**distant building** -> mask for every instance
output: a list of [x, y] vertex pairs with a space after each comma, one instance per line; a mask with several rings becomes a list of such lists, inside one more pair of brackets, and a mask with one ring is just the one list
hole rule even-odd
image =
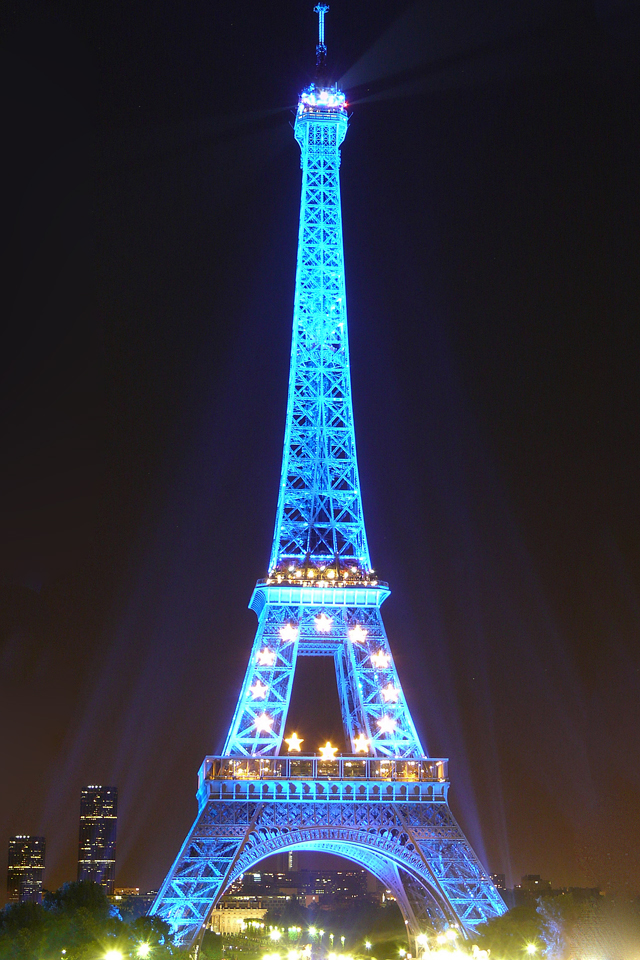
[[208, 926], [213, 932], [221, 934], [238, 934], [244, 932], [248, 921], [261, 921], [267, 913], [267, 908], [249, 907], [237, 907], [233, 904], [222, 905], [218, 904], [209, 917]]
[[551, 889], [551, 882], [542, 880], [540, 875], [529, 874], [522, 877], [521, 889], [537, 896], [541, 896], [545, 893], [550, 893]]
[[40, 903], [42, 898], [42, 890], [45, 861], [45, 838], [41, 836], [31, 836], [22, 835], [9, 838], [8, 854], [7, 894], [9, 902], [13, 903], [22, 902], [33, 902]]
[[502, 893], [506, 890], [506, 877], [504, 873], [495, 873], [490, 875], [491, 880], [498, 891]]
[[[323, 911], [341, 909], [355, 901], [379, 904], [385, 902], [385, 888], [379, 881], [363, 870], [355, 868], [350, 870], [307, 869], [254, 871], [243, 874], [229, 887], [212, 912], [208, 922], [210, 929], [221, 934], [242, 932], [251, 921], [261, 922], [268, 911], [280, 912], [291, 901], [307, 907], [313, 906]], [[386, 899], [394, 899], [387, 894]]]
[[81, 794], [78, 868], [78, 880], [89, 880], [98, 883], [104, 887], [108, 895], [113, 895], [115, 884], [116, 835], [117, 819], [117, 787], [87, 786]]
[[323, 870], [263, 871], [243, 874], [229, 887], [218, 903], [218, 909], [240, 910], [271, 909], [284, 906], [287, 901], [297, 901], [306, 906], [314, 904], [324, 908], [346, 904], [354, 900], [368, 899], [372, 902], [381, 902], [381, 888], [374, 879], [370, 884], [367, 872], [356, 868], [352, 870]]
[[149, 891], [142, 894], [139, 887], [115, 887], [113, 895], [109, 897], [110, 901], [114, 907], [116, 907], [121, 917], [124, 921], [129, 922], [147, 914], [155, 899], [158, 891]]

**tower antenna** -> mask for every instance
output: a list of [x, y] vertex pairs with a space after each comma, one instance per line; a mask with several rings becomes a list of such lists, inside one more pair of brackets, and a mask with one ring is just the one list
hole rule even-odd
[[329, 9], [329, 4], [319, 3], [314, 8], [314, 12], [318, 13], [319, 21], [319, 40], [316, 46], [316, 65], [317, 73], [320, 74], [326, 70], [326, 59], [327, 49], [324, 40], [324, 18]]

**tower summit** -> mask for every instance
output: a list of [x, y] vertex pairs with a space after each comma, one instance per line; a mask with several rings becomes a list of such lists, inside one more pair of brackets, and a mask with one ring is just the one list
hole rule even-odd
[[[505, 911], [505, 906], [449, 810], [447, 760], [428, 758], [417, 734], [393, 660], [380, 609], [390, 590], [372, 571], [363, 516], [352, 409], [339, 177], [340, 148], [349, 127], [345, 94], [325, 79], [324, 17], [329, 7], [318, 3], [319, 33], [316, 80], [300, 93], [293, 131], [301, 151], [302, 180], [290, 371], [282, 467], [272, 551], [266, 579], [258, 580], [250, 602], [259, 622], [241, 691], [222, 755], [205, 758], [199, 773], [198, 815], [150, 910], [170, 923], [178, 943], [192, 944], [226, 888], [267, 856], [294, 850], [318, 850], [343, 856], [374, 874], [396, 897], [413, 941], [428, 928], [454, 924], [464, 935], [484, 921]], [[332, 656], [335, 665], [347, 754], [341, 757], [330, 743], [315, 743], [310, 731], [289, 729], [287, 717], [298, 656]]]

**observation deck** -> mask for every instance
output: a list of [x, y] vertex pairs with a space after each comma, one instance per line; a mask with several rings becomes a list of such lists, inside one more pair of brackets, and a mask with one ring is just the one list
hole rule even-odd
[[302, 150], [301, 164], [304, 168], [305, 153], [311, 148], [314, 153], [337, 152], [347, 132], [348, 118], [345, 94], [336, 87], [326, 87], [313, 83], [300, 93], [294, 126], [294, 135]]
[[347, 119], [346, 100], [345, 94], [336, 87], [326, 87], [313, 83], [300, 94], [297, 113], [297, 118], [303, 117], [310, 120]]
[[306, 801], [419, 802], [446, 802], [449, 784], [447, 759], [403, 759], [394, 760], [379, 758], [341, 757], [325, 760], [317, 756], [297, 756], [262, 758], [207, 756], [198, 773], [198, 798], [201, 805], [211, 799]]
[[323, 608], [333, 607], [378, 608], [391, 593], [387, 582], [375, 580], [346, 580], [332, 581], [316, 579], [298, 579], [273, 576], [265, 579], [258, 580], [248, 607], [259, 616], [267, 603], [275, 605], [288, 605]]

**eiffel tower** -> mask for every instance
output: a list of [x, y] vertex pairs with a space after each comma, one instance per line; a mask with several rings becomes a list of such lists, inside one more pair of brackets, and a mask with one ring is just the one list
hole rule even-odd
[[[258, 627], [241, 692], [222, 755], [206, 757], [199, 771], [198, 815], [149, 912], [168, 920], [178, 944], [193, 944], [222, 894], [238, 877], [269, 855], [294, 850], [327, 851], [353, 861], [379, 878], [396, 897], [412, 941], [426, 930], [451, 926], [468, 936], [477, 924], [504, 912], [506, 907], [447, 806], [447, 760], [429, 758], [421, 745], [395, 667], [379, 608], [391, 591], [372, 571], [363, 516], [352, 410], [339, 179], [340, 147], [349, 126], [345, 94], [326, 80], [325, 4], [318, 4], [319, 26], [316, 79], [299, 96], [293, 134], [301, 149], [302, 185], [290, 374], [283, 460], [272, 553], [267, 577], [258, 581], [249, 605], [258, 617]], [[348, 755], [340, 756], [329, 743], [315, 755], [300, 752], [302, 739], [286, 725], [297, 660], [301, 655], [334, 657]]]

